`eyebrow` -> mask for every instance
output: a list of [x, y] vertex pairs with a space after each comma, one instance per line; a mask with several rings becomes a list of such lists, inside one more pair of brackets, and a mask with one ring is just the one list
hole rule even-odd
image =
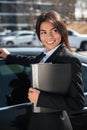
[[[50, 30], [56, 29], [56, 27], [54, 27]], [[43, 29], [41, 30], [39, 31], [47, 31]]]

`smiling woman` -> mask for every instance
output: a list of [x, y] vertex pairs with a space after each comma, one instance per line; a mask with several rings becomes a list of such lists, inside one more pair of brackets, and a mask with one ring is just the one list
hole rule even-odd
[[0, 49], [1, 55], [3, 57], [6, 59], [7, 63], [19, 64], [21, 65], [28, 66], [32, 64], [36, 64], [42, 63], [43, 56], [44, 52], [46, 54], [46, 58], [43, 64], [47, 63], [58, 64], [70, 64], [72, 72], [71, 71], [72, 78], [68, 87], [68, 90], [66, 94], [57, 93], [53, 92], [49, 92], [41, 90], [36, 89], [31, 86], [30, 87], [27, 94], [28, 100], [38, 107], [39, 108], [40, 107], [48, 109], [48, 111], [41, 111], [37, 110], [37, 113], [32, 111], [30, 117], [28, 127], [29, 130], [72, 130], [72, 126], [70, 121], [69, 116], [78, 111], [80, 111], [83, 109], [84, 103], [83, 83], [82, 78], [81, 64], [78, 58], [72, 53], [68, 40], [68, 33], [65, 25], [62, 19], [58, 13], [55, 11], [51, 10], [47, 12], [43, 12], [38, 18], [36, 24], [36, 31], [37, 35], [42, 43], [45, 47], [45, 50], [39, 55], [35, 57], [29, 56], [25, 56], [17, 55], [9, 53], [4, 48]]
[[58, 30], [56, 30], [58, 29], [54, 27], [53, 24], [48, 21], [43, 22], [40, 26], [40, 39], [43, 44], [45, 47], [47, 51], [49, 51], [54, 48], [59, 44], [60, 44], [61, 40], [61, 36]]
[[[6, 63], [6, 61], [2, 59], [0, 59], [0, 130], [6, 130], [7, 128], [10, 130], [20, 130], [22, 126], [22, 128], [23, 130], [27, 130], [27, 124], [28, 119], [30, 119], [31, 112], [33, 107], [32, 108], [32, 103], [28, 102], [28, 103], [25, 102], [29, 100], [25, 100], [27, 97], [27, 89], [29, 85], [29, 79], [31, 79], [30, 71], [30, 67], [23, 66], [11, 64], [10, 65]], [[87, 109], [83, 110], [79, 112], [78, 110], [74, 115], [73, 114], [70, 118], [74, 129], [72, 130], [87, 130]], [[18, 54], [31, 56], [34, 57], [43, 52], [44, 48], [36, 48], [30, 47], [32, 48], [9, 48], [10, 53], [14, 53], [18, 55]], [[74, 53], [74, 55], [78, 57], [82, 64], [82, 74], [85, 90], [84, 88], [85, 94], [85, 105], [87, 108], [87, 57], [79, 54], [78, 53]], [[9, 116], [9, 120], [8, 118]], [[13, 80], [14, 79], [16, 80]], [[11, 106], [8, 106], [9, 105]], [[13, 124], [15, 125], [12, 125]]]

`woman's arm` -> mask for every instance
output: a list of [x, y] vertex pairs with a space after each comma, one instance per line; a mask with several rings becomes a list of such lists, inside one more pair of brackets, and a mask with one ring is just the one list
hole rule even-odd
[[22, 55], [12, 54], [6, 49], [4, 48], [0, 48], [0, 57], [5, 59], [7, 63], [16, 64], [24, 65], [25, 66], [29, 66], [31, 64], [39, 63], [41, 59], [43, 56], [43, 52], [37, 56], [33, 57], [34, 56], [26, 56]]
[[0, 48], [0, 57], [5, 59], [7, 63], [15, 64], [26, 65], [24, 66], [29, 66], [29, 65], [37, 62], [36, 58], [35, 58], [31, 56], [26, 56], [14, 54], [12, 54], [5, 48]]

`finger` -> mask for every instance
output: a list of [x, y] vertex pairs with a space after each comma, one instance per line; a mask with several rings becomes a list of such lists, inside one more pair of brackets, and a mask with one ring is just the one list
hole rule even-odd
[[34, 92], [36, 90], [32, 88], [31, 89], [30, 87], [29, 92]]

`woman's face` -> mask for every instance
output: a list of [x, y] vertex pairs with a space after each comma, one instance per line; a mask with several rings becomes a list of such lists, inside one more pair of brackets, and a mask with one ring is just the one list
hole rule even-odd
[[60, 44], [61, 40], [61, 36], [57, 29], [55, 28], [51, 22], [47, 21], [43, 22], [42, 22], [40, 26], [40, 39], [44, 46], [45, 46], [47, 52], [48, 51], [49, 51], [54, 48], [59, 44]]

